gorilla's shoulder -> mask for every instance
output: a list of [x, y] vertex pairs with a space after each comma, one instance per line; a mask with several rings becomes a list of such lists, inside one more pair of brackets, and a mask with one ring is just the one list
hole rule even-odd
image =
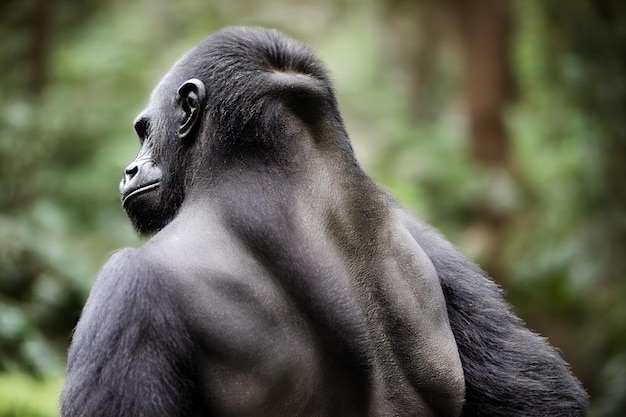
[[161, 278], [172, 278], [175, 274], [175, 268], [170, 266], [172, 260], [170, 256], [165, 256], [153, 247], [149, 245], [145, 245], [138, 248], [127, 248], [114, 252], [102, 268], [100, 275], [103, 279], [124, 280], [130, 284], [134, 281], [138, 280], [149, 281], [155, 281]]

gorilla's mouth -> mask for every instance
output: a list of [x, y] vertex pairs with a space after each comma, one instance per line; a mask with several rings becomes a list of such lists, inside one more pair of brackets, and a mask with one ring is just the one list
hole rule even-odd
[[123, 207], [125, 207], [127, 202], [138, 196], [152, 191], [156, 189], [160, 186], [160, 180], [146, 185], [136, 189], [127, 194], [122, 196], [121, 202]]

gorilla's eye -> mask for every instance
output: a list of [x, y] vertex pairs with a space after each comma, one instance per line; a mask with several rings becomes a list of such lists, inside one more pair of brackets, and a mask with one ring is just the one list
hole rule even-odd
[[137, 134], [139, 138], [141, 143], [143, 143], [147, 136], [149, 128], [149, 119], [145, 118], [141, 118], [135, 122], [134, 127]]

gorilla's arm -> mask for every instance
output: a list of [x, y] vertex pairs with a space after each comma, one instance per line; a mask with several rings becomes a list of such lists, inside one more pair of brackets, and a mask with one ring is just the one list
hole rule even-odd
[[195, 355], [193, 344], [180, 308], [183, 304], [179, 299], [175, 289], [154, 266], [154, 262], [149, 262], [140, 255], [140, 250], [125, 249], [113, 255], [101, 271], [92, 289], [75, 332], [74, 338], [68, 357], [68, 367], [64, 393], [61, 406], [61, 415], [81, 417], [126, 416], [185, 416], [189, 414], [194, 394], [192, 379], [195, 373], [194, 366]]
[[463, 416], [575, 416], [584, 416], [587, 403], [587, 395], [556, 350], [542, 338], [528, 329], [518, 317], [514, 315], [503, 296], [502, 290], [475, 264], [468, 259], [435, 231], [406, 212], [403, 220], [410, 232], [432, 261], [439, 276], [446, 300], [450, 324], [457, 343], [465, 375], [466, 395]]

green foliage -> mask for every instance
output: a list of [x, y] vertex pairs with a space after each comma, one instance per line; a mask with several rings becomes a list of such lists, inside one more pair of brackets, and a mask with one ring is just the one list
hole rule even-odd
[[4, 374], [0, 376], [0, 417], [51, 417], [58, 416], [58, 398], [62, 385], [62, 377], [50, 377], [46, 379], [37, 379], [21, 374]]

